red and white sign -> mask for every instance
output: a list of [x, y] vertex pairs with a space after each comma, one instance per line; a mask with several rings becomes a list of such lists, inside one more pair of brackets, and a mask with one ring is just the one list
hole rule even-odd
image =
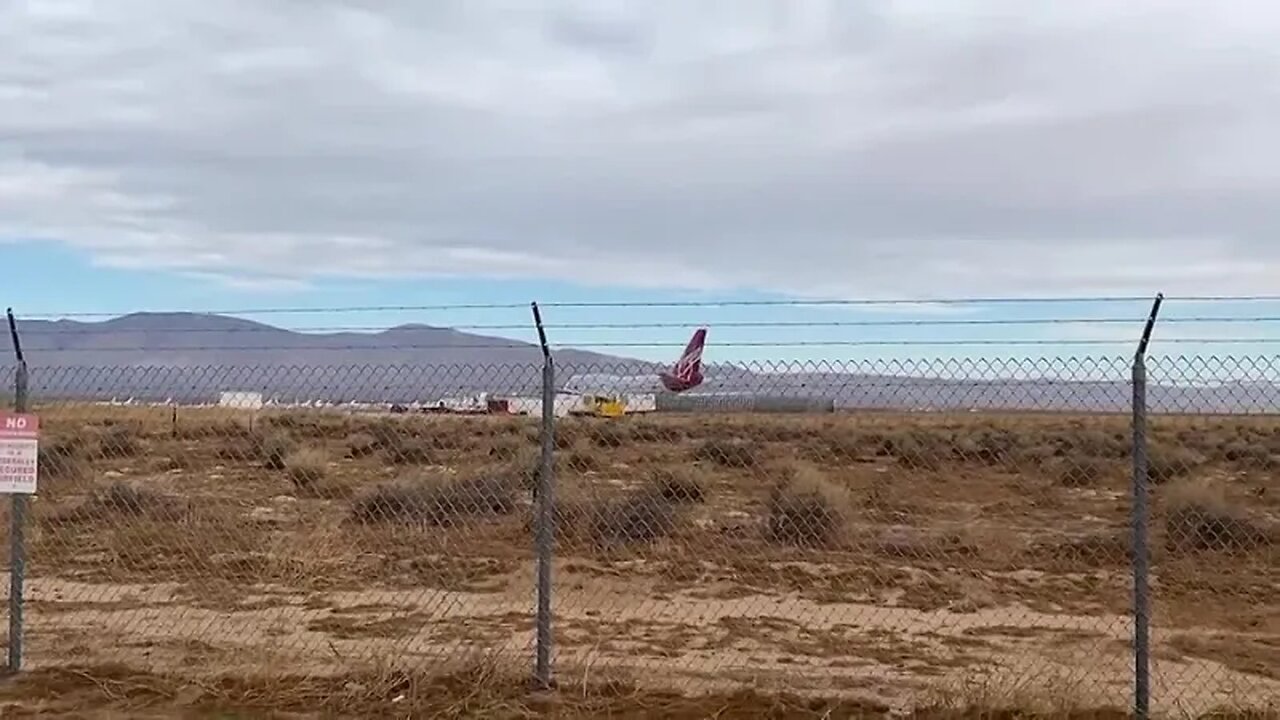
[[36, 415], [0, 412], [0, 494], [36, 494], [37, 476], [39, 420]]

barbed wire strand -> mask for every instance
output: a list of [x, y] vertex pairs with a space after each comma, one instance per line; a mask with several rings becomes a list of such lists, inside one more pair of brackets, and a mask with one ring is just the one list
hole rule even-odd
[[[78, 353], [223, 351], [227, 352], [320, 350], [342, 351], [426, 350], [537, 349], [532, 343], [513, 343], [482, 344], [308, 345], [292, 345], [278, 344], [255, 346], [195, 345], [185, 346], [141, 347], [73, 348], [31, 347], [31, 352]], [[929, 340], [871, 339], [859, 340], [765, 341], [719, 342], [716, 347], [734, 348], [749, 347], [847, 347], [870, 346], [1000, 346], [1131, 345], [1133, 339], [1110, 339], [1068, 338], [1064, 339], [949, 339]], [[685, 348], [686, 342], [566, 342], [552, 343], [553, 348], [561, 350], [582, 350], [592, 348]], [[1164, 344], [1280, 344], [1280, 338], [1238, 338], [1166, 338], [1159, 341]]]
[[[1152, 295], [1111, 296], [979, 297], [810, 299], [743, 300], [615, 301], [560, 301], [538, 302], [542, 308], [663, 308], [849, 306], [1030, 304], [1150, 302]], [[316, 314], [482, 310], [528, 310], [528, 303], [453, 303], [447, 304], [391, 305], [312, 307], [272, 307], [213, 310], [178, 310], [108, 312], [104, 311], [26, 312], [21, 315], [29, 319], [92, 317], [112, 317], [143, 312], [179, 314], [222, 315]], [[1280, 295], [1168, 295], [1164, 302], [1280, 302]]]
[[[730, 321], [709, 323], [689, 322], [585, 323], [544, 324], [548, 330], [604, 330], [721, 328], [781, 329], [786, 328], [899, 327], [1005, 326], [1091, 324], [1109, 325], [1122, 324], [1142, 325], [1144, 318], [1093, 318], [1063, 317], [1059, 318], [942, 319], [825, 321]], [[188, 334], [211, 333], [251, 333], [284, 332], [300, 334], [333, 333], [380, 333], [417, 330], [493, 331], [532, 330], [528, 324], [463, 324], [443, 326], [410, 325], [392, 326], [326, 326], [291, 328], [271, 326], [222, 328], [203, 327], [130, 328], [80, 326], [74, 327], [29, 327], [22, 330], [24, 336], [76, 335], [116, 335], [169, 333]], [[1201, 316], [1162, 319], [1161, 324], [1257, 323], [1280, 322], [1280, 316]]]

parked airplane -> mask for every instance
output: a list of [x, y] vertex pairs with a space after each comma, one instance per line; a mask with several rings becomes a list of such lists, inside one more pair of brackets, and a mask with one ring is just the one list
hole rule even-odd
[[707, 332], [706, 328], [699, 328], [695, 332], [680, 357], [669, 370], [654, 374], [634, 375], [616, 375], [605, 373], [590, 373], [573, 376], [559, 391], [564, 394], [594, 395], [644, 394], [667, 392], [680, 393], [701, 385], [704, 380], [701, 363]]

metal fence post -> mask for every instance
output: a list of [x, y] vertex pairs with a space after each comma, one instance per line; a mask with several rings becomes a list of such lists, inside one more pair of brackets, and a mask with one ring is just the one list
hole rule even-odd
[[1132, 365], [1132, 435], [1133, 469], [1132, 492], [1132, 530], [1134, 595], [1133, 600], [1135, 678], [1134, 683], [1134, 715], [1141, 720], [1148, 718], [1150, 698], [1150, 644], [1149, 549], [1148, 538], [1149, 528], [1147, 422], [1147, 402], [1146, 351], [1162, 301], [1162, 295], [1157, 295], [1145, 325]]
[[[9, 637], [7, 667], [9, 673], [17, 673], [22, 669], [24, 619], [23, 615], [26, 555], [25, 530], [29, 498], [24, 494], [16, 493], [11, 496], [11, 524], [9, 618]], [[12, 342], [18, 365], [15, 376], [15, 395], [14, 410], [20, 414], [28, 411], [28, 370], [21, 347], [20, 339], [12, 309], [7, 309], [7, 318]]]
[[552, 616], [551, 611], [553, 546], [554, 542], [554, 487], [553, 468], [554, 464], [555, 388], [555, 369], [537, 304], [533, 303], [532, 307], [543, 354], [541, 442], [541, 452], [535, 488], [537, 517], [536, 524], [537, 584], [535, 681], [542, 688], [549, 688], [551, 683]]

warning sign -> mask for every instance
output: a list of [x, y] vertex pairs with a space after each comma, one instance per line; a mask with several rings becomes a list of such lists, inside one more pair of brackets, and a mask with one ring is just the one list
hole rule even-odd
[[0, 494], [35, 494], [37, 486], [37, 471], [39, 420], [36, 415], [0, 412]]

